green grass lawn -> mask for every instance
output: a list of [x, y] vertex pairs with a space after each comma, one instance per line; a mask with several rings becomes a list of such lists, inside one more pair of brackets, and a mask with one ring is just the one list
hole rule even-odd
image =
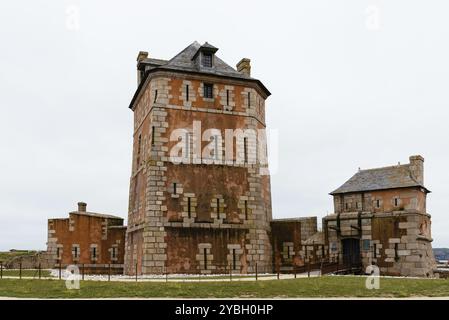
[[449, 280], [440, 279], [428, 280], [381, 278], [379, 290], [369, 290], [365, 288], [365, 277], [342, 277], [324, 276], [326, 277], [250, 282], [222, 282], [162, 283], [140, 282], [135, 283], [103, 282], [86, 281], [81, 283], [81, 290], [67, 290], [64, 281], [54, 280], [18, 280], [6, 279], [0, 280], [0, 296], [7, 297], [46, 298], [94, 298], [131, 297], [153, 298], [157, 297], [186, 298], [265, 298], [273, 297], [284, 298], [317, 297], [399, 297], [426, 296], [430, 297], [449, 296]]
[[[39, 272], [38, 274], [38, 270], [22, 270], [22, 276], [25, 277], [34, 277], [38, 278]], [[11, 270], [3, 269], [3, 276], [12, 276], [19, 277], [19, 270], [13, 269], [15, 270]], [[50, 275], [50, 271], [48, 270], [42, 270], [41, 272], [41, 276], [44, 277], [49, 277]]]

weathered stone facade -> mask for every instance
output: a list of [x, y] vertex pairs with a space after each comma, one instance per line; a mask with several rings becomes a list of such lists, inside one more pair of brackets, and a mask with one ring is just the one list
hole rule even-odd
[[[195, 42], [169, 61], [148, 58], [148, 54], [140, 53], [138, 59], [138, 73], [139, 87], [130, 105], [134, 113], [134, 143], [132, 173], [130, 183], [129, 211], [125, 261], [125, 274], [144, 274], [165, 272], [202, 273], [218, 272], [231, 266], [245, 272], [253, 272], [256, 264], [259, 271], [271, 271], [272, 264], [270, 235], [271, 207], [270, 182], [266, 167], [247, 159], [261, 152], [258, 147], [266, 148], [264, 143], [258, 144], [247, 136], [232, 138], [233, 145], [231, 154], [218, 152], [210, 144], [222, 146], [228, 130], [265, 129], [265, 100], [270, 94], [260, 81], [250, 77], [247, 64], [242, 72], [238, 72], [227, 65], [215, 55], [217, 49], [206, 43], [202, 46]], [[171, 153], [181, 142], [182, 149], [180, 155], [180, 163], [175, 162]], [[180, 138], [172, 136], [177, 129], [185, 130]]]
[[95, 273], [95, 269], [103, 270], [111, 264], [115, 271], [119, 270], [123, 270], [126, 226], [123, 226], [123, 218], [115, 216], [90, 212], [87, 212], [85, 203], [80, 202], [78, 205], [78, 211], [70, 212], [69, 218], [53, 219], [48, 219], [48, 233], [47, 252], [56, 264], [65, 266], [73, 264], [78, 265], [84, 265], [85, 269]]
[[424, 185], [423, 165], [424, 159], [420, 156], [411, 156], [409, 164], [369, 170], [362, 170], [341, 187], [332, 193], [334, 200], [335, 213], [324, 218], [323, 225], [326, 237], [326, 241], [329, 245], [329, 255], [330, 259], [351, 260], [355, 262], [361, 261], [364, 267], [373, 264], [379, 266], [381, 274], [390, 275], [415, 276], [432, 276], [435, 263], [431, 243], [431, 225], [430, 216], [426, 210], [426, 197], [429, 192]]

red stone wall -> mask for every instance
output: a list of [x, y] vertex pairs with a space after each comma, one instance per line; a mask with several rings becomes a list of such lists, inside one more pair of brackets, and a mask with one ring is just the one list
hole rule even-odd
[[[48, 222], [48, 228], [51, 238], [49, 244], [61, 247], [61, 263], [64, 265], [77, 263], [80, 264], [107, 264], [111, 263], [118, 264], [123, 264], [124, 260], [124, 253], [125, 237], [126, 227], [120, 227], [124, 224], [122, 219], [107, 219], [81, 214], [77, 214], [71, 213], [69, 219], [50, 219]], [[72, 254], [72, 245], [79, 244], [79, 261], [74, 261]], [[97, 244], [97, 260], [92, 262], [90, 249], [92, 244]], [[110, 249], [116, 244], [118, 249], [116, 262], [111, 260], [111, 254]], [[52, 251], [55, 255], [57, 250], [52, 248]], [[120, 226], [118, 227], [105, 227], [108, 226]]]

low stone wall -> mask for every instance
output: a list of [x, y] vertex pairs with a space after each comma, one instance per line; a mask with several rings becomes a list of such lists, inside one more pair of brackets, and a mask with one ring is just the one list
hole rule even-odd
[[10, 269], [20, 269], [18, 268], [27, 269], [36, 269], [40, 267], [42, 269], [52, 269], [56, 261], [55, 261], [49, 253], [45, 251], [39, 252], [33, 254], [15, 257], [10, 260], [5, 262], [5, 268]]

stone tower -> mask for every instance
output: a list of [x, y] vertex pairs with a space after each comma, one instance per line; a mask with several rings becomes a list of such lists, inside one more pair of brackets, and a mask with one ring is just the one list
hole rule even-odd
[[170, 60], [151, 59], [147, 52], [140, 52], [137, 59], [138, 87], [129, 106], [134, 113], [133, 154], [130, 186], [128, 227], [126, 241], [125, 274], [176, 273], [212, 273], [232, 269], [240, 273], [254, 272], [256, 264], [259, 272], [272, 272], [272, 253], [270, 241], [271, 201], [270, 182], [266, 160], [265, 101], [270, 93], [260, 81], [251, 77], [250, 59], [242, 59], [235, 70], [216, 56], [218, 49], [207, 43], [201, 45], [195, 41]]

